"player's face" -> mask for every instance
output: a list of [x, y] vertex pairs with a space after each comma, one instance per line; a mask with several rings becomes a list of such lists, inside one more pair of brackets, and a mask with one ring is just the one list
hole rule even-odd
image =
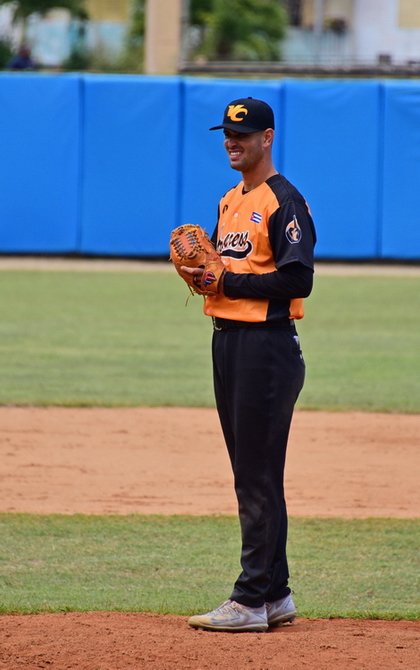
[[245, 173], [255, 168], [262, 160], [264, 156], [264, 131], [260, 131], [252, 133], [239, 133], [225, 128], [224, 133], [224, 146], [228, 155], [230, 166], [234, 169]]

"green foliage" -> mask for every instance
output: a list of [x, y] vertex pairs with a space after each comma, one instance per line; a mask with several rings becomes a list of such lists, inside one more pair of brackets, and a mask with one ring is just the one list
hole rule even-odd
[[[113, 516], [2, 514], [0, 518], [2, 549], [0, 560], [0, 613], [29, 613], [63, 611], [147, 611], [187, 615], [212, 608], [226, 598], [239, 571], [240, 534], [237, 517], [227, 516]], [[291, 582], [300, 616], [407, 619], [420, 619], [418, 572], [418, 544], [420, 537], [420, 520], [370, 519], [360, 520], [291, 518], [290, 522], [289, 559], [292, 577]], [[398, 597], [390, 598], [390, 584]]]
[[[278, 60], [280, 56], [279, 46], [280, 40], [284, 37], [287, 23], [287, 15], [281, 0], [211, 0], [191, 0], [189, 21], [190, 25], [200, 27], [201, 41], [196, 53], [213, 60]], [[129, 45], [137, 44], [143, 41], [145, 25], [145, 0], [135, 0], [129, 34]]]
[[206, 19], [207, 15], [211, 13], [213, 9], [214, 0], [190, 0], [190, 6], [189, 4], [190, 12], [190, 21], [191, 25], [195, 25], [204, 26], [206, 23]]
[[82, 49], [73, 51], [69, 57], [62, 65], [63, 70], [68, 71], [87, 71], [96, 73], [141, 74], [143, 71], [143, 46], [135, 46], [128, 44], [117, 58], [111, 56], [104, 50], [99, 47], [93, 50]]
[[145, 23], [145, 0], [136, 0], [132, 4], [131, 16], [128, 30], [125, 41], [124, 49], [122, 54], [115, 65], [115, 69], [120, 72], [139, 74], [143, 72], [144, 62], [144, 45]]
[[145, 0], [136, 0], [132, 4], [131, 21], [130, 19], [129, 37], [133, 40], [143, 40], [144, 36], [145, 28]]
[[82, 50], [74, 49], [68, 58], [63, 62], [61, 66], [64, 71], [74, 71], [78, 72], [86, 70], [90, 67], [92, 58], [90, 56], [86, 51]]
[[0, 38], [0, 70], [5, 68], [12, 57], [13, 53], [9, 42], [3, 39], [2, 41]]
[[200, 54], [214, 60], [278, 60], [280, 56], [279, 43], [285, 34], [287, 19], [283, 5], [277, 0], [232, 0], [228, 2], [224, 0], [213, 0], [210, 9], [206, 9], [210, 3], [206, 2], [201, 10], [196, 2], [194, 8], [194, 14], [204, 29], [204, 39], [199, 48]]

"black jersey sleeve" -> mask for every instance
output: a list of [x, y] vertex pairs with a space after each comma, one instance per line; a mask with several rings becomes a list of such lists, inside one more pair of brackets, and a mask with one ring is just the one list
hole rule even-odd
[[280, 269], [283, 265], [296, 262], [313, 269], [314, 263], [314, 248], [316, 240], [314, 225], [306, 204], [303, 198], [300, 200], [290, 199], [284, 203], [270, 216], [268, 226], [269, 236], [276, 268]]
[[313, 282], [313, 270], [299, 262], [293, 262], [286, 265], [282, 266], [280, 270], [260, 275], [252, 274], [239, 274], [227, 272], [224, 278], [224, 292], [227, 297], [234, 298], [275, 299], [282, 299], [305, 298], [311, 293]]
[[305, 298], [311, 293], [313, 282], [313, 250], [315, 242], [315, 232], [312, 220], [304, 201], [300, 203], [290, 199], [273, 213], [270, 218], [268, 224], [270, 242], [273, 250], [273, 255], [277, 271], [261, 274], [239, 274], [227, 272], [224, 281], [224, 287], [225, 295], [232, 298], [281, 299]]

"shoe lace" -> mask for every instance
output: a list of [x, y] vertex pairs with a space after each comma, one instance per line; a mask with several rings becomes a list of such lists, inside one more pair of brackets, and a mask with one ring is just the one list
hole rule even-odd
[[235, 601], [229, 599], [224, 602], [217, 610], [223, 613], [231, 611], [232, 609], [239, 613], [244, 613], [247, 609], [245, 606]]
[[243, 611], [243, 606], [235, 601], [228, 599], [219, 606], [215, 611], [221, 614], [228, 614], [232, 609], [240, 613]]
[[218, 612], [223, 613], [227, 611], [229, 611], [229, 609], [236, 609], [235, 607], [236, 603], [235, 602], [230, 600], [227, 600], [221, 604], [216, 610]]

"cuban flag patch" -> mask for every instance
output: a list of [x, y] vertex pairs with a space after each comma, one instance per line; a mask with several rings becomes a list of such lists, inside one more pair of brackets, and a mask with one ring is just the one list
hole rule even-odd
[[262, 217], [262, 215], [256, 212], [253, 212], [251, 218], [250, 216], [250, 221], [251, 221], [258, 224], [261, 223]]

